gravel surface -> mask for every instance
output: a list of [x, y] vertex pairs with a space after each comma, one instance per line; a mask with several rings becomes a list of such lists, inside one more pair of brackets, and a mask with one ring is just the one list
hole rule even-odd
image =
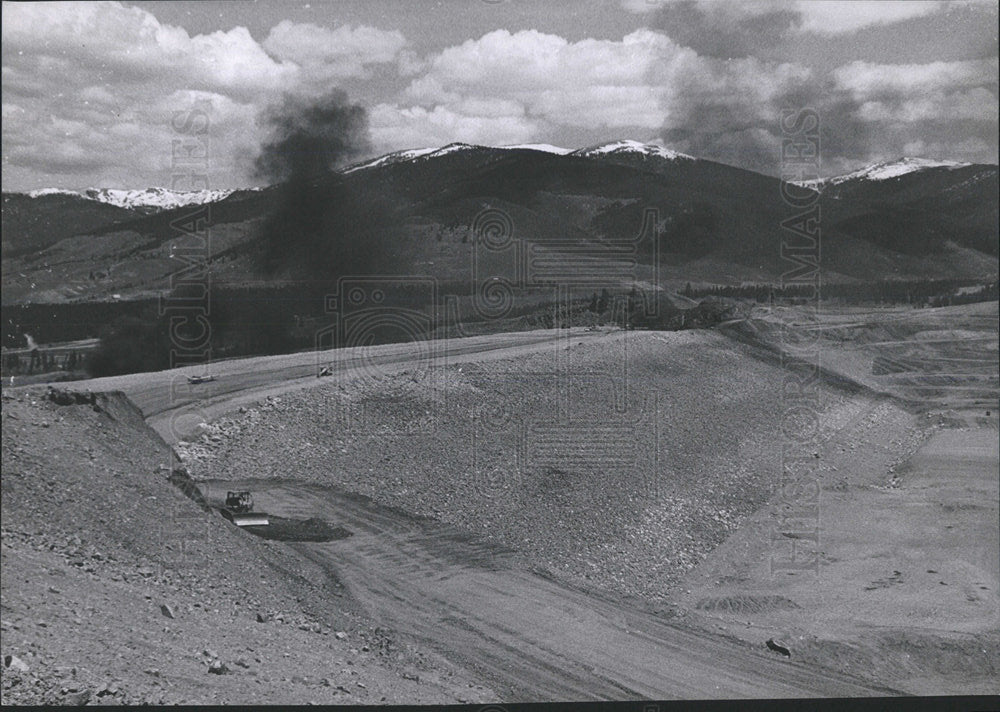
[[43, 388], [3, 392], [3, 463], [0, 556], [2, 563], [2, 700], [4, 704], [342, 703], [491, 701], [497, 697], [464, 671], [369, 621], [327, 571], [296, 555], [285, 543], [261, 540], [228, 524], [216, 513], [205, 512], [168, 481], [171, 452], [121, 394], [99, 394], [60, 406], [49, 400]]
[[[195, 479], [279, 478], [337, 484], [381, 502], [445, 521], [526, 553], [533, 565], [569, 580], [656, 600], [668, 597], [671, 587], [767, 500], [780, 477], [774, 422], [781, 400], [783, 372], [776, 366], [750, 356], [745, 348], [712, 331], [636, 332], [515, 359], [462, 364], [427, 372], [379, 374], [264, 400], [232, 416], [203, 426], [201, 434], [177, 447]], [[829, 388], [822, 395], [823, 407], [833, 413], [850, 399]]]

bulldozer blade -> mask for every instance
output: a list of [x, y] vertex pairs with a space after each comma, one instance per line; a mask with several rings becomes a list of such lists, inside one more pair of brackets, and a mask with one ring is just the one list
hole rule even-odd
[[223, 516], [235, 525], [240, 527], [247, 526], [265, 526], [269, 524], [269, 520], [267, 515], [262, 513], [236, 513], [223, 510], [222, 512]]

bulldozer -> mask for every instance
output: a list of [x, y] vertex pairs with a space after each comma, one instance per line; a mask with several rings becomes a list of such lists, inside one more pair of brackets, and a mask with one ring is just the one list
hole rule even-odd
[[262, 526], [270, 524], [267, 514], [253, 512], [254, 505], [252, 495], [249, 491], [227, 491], [225, 506], [220, 510], [223, 517], [237, 526]]

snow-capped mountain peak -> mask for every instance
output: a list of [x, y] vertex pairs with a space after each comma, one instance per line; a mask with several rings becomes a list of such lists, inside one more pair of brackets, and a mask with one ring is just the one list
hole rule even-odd
[[568, 149], [544, 143], [530, 143], [526, 144], [521, 144], [507, 145], [499, 147], [505, 149], [518, 149], [531, 150], [562, 155], [573, 153], [573, 149]]
[[234, 190], [175, 191], [159, 187], [154, 187], [141, 190], [133, 190], [102, 188], [89, 188], [83, 191], [77, 191], [55, 188], [38, 189], [27, 193], [30, 198], [38, 198], [51, 195], [66, 195], [79, 197], [127, 209], [148, 209], [165, 210], [195, 204], [200, 204], [222, 200], [232, 194]]
[[379, 157], [350, 166], [340, 172], [347, 174], [360, 170], [373, 168], [398, 163], [409, 162], [432, 157], [437, 157], [458, 151], [484, 147], [475, 146], [468, 144], [456, 142], [439, 147], [431, 147], [408, 149], [392, 152]]
[[195, 204], [200, 204], [222, 200], [235, 191], [228, 190], [174, 191], [158, 187], [154, 187], [143, 190], [126, 190], [102, 188], [98, 189], [87, 189], [82, 196], [101, 202], [125, 208], [149, 208], [168, 209]]
[[693, 157], [659, 146], [631, 140], [624, 140], [598, 146], [576, 150], [545, 143], [529, 143], [492, 146], [454, 142], [441, 147], [416, 148], [397, 151], [350, 166], [341, 172], [347, 174], [359, 170], [373, 168], [401, 162], [409, 162], [438, 157], [460, 151], [477, 150], [527, 150], [560, 155], [573, 155], [587, 157], [595, 157], [609, 154], [634, 153], [670, 159], [686, 159], [693, 160]]
[[548, 144], [522, 144], [498, 146], [491, 146], [454, 142], [444, 146], [408, 149], [392, 152], [376, 158], [345, 168], [342, 173], [347, 174], [360, 170], [378, 167], [395, 163], [416, 161], [422, 159], [438, 157], [462, 151], [475, 150], [531, 150], [562, 155], [573, 153], [571, 149], [562, 148]]
[[654, 144], [646, 144], [632, 140], [621, 140], [573, 151], [573, 155], [588, 157], [627, 154], [637, 154], [649, 156], [654, 156], [671, 160], [695, 160], [694, 157]]
[[484, 148], [486, 147], [459, 142], [452, 142], [426, 155], [431, 156], [439, 156], [461, 151], [478, 148]]
[[81, 192], [57, 188], [44, 188], [30, 191], [26, 194], [32, 198], [37, 198], [50, 195], [64, 195], [81, 196]]
[[828, 179], [826, 183], [835, 185], [851, 180], [860, 179], [877, 181], [890, 179], [911, 173], [932, 168], [943, 168], [954, 169], [968, 166], [972, 164], [953, 161], [945, 161], [912, 157], [904, 157], [897, 160], [877, 163], [847, 174]]
[[412, 160], [439, 151], [438, 147], [431, 147], [427, 148], [407, 149], [389, 153], [368, 161], [353, 165], [341, 171], [346, 174], [363, 169], [372, 168], [389, 164]]

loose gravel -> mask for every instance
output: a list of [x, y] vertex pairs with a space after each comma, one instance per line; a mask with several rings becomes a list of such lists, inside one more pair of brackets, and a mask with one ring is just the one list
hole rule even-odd
[[[383, 374], [374, 369], [363, 378], [269, 398], [217, 422], [203, 425], [200, 434], [176, 447], [195, 479], [277, 478], [337, 485], [383, 503], [444, 521], [525, 553], [534, 566], [573, 582], [654, 600], [667, 599], [672, 587], [768, 499], [780, 479], [777, 413], [781, 413], [783, 371], [713, 331], [633, 332], [514, 359], [467, 363], [429, 371]], [[824, 427], [833, 427], [855, 397], [825, 388], [820, 403], [833, 417]]]

